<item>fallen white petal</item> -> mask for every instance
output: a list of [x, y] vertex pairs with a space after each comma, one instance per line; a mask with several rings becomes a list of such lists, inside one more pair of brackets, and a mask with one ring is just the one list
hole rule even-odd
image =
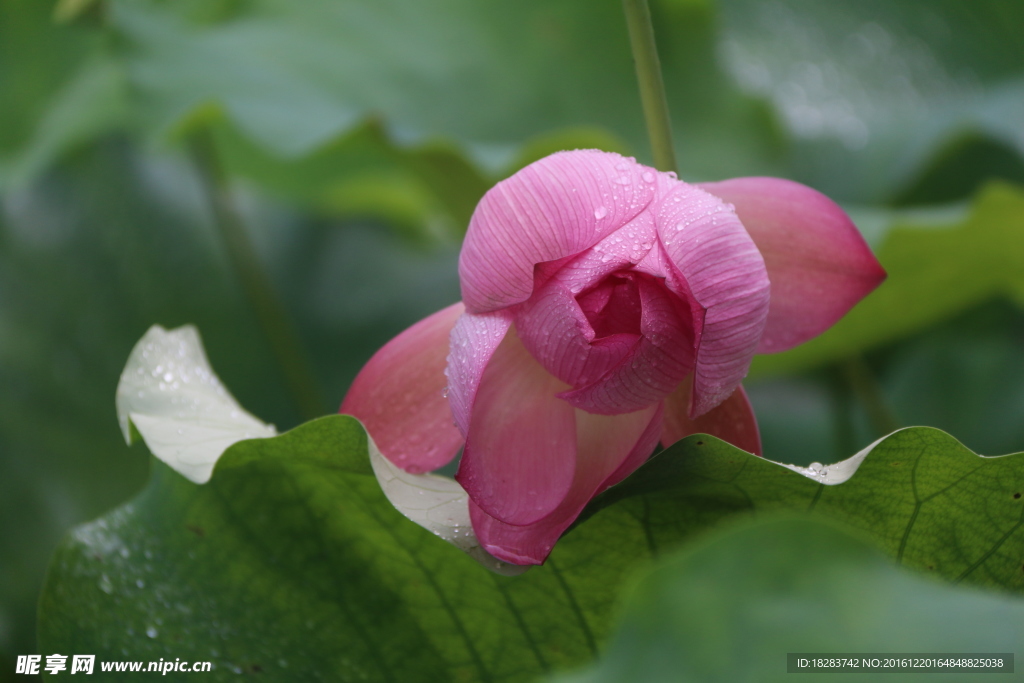
[[272, 437], [278, 434], [273, 425], [265, 424], [244, 410], [223, 386], [210, 367], [197, 331], [192, 325], [169, 331], [155, 324], [133, 348], [119, 382], [116, 397], [118, 419], [126, 441], [132, 443], [132, 424], [155, 456], [193, 482], [201, 484], [209, 480], [217, 460], [229, 446], [244, 439]]

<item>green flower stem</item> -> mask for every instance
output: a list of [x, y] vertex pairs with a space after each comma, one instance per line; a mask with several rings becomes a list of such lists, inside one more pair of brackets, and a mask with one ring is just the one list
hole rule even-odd
[[671, 124], [649, 8], [647, 0], [623, 0], [634, 60], [636, 68], [643, 110], [656, 168], [661, 171], [679, 173], [673, 144]]
[[201, 177], [207, 200], [233, 266], [265, 336], [277, 360], [291, 395], [304, 419], [313, 419], [329, 412], [292, 322], [275, 293], [250, 240], [244, 223], [232, 197], [228, 180], [218, 156], [212, 133], [207, 128], [201, 128], [189, 135], [188, 146]]

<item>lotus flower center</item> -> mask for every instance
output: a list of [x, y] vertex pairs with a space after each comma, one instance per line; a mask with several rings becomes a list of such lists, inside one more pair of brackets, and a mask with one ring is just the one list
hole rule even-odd
[[641, 325], [642, 305], [638, 285], [638, 278], [651, 276], [630, 271], [619, 271], [605, 277], [596, 285], [578, 294], [576, 300], [595, 333], [595, 340], [616, 334], [641, 334]]

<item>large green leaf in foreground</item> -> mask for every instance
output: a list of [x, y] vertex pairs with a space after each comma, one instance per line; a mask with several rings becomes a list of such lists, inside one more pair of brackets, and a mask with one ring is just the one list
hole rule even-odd
[[[789, 519], [755, 523], [711, 538], [666, 559], [632, 592], [621, 624], [600, 664], [585, 673], [557, 679], [565, 683], [682, 683], [687, 682], [718, 683], [793, 681], [787, 670], [787, 653], [1013, 653], [1024, 638], [1024, 601], [970, 589], [952, 589], [901, 570], [864, 542], [829, 524], [809, 520]], [[999, 682], [1019, 679], [1019, 675], [967, 672], [944, 675], [942, 680]], [[919, 673], [888, 673], [855, 675], [852, 680], [891, 681], [920, 681]], [[848, 673], [817, 674], [795, 680], [850, 681]]]
[[687, 439], [649, 461], [621, 485], [606, 492], [591, 504], [589, 512], [617, 503], [646, 518], [646, 531], [653, 546], [668, 542], [734, 512], [806, 511], [862, 529], [901, 564], [928, 571], [950, 580], [1024, 592], [1024, 453], [997, 457], [978, 456], [943, 431], [918, 426], [897, 431], [848, 460], [832, 465], [813, 464], [801, 475], [773, 462], [751, 456], [712, 437], [698, 435]]
[[594, 515], [560, 542], [548, 564], [518, 577], [499, 576], [404, 518], [385, 499], [367, 463], [367, 442], [358, 421], [331, 415], [278, 437], [240, 442], [226, 450], [207, 485], [194, 485], [156, 460], [150, 485], [137, 499], [97, 521], [76, 529], [56, 552], [41, 602], [41, 652], [95, 652], [100, 660], [211, 660], [217, 667], [210, 680], [226, 679], [238, 671], [260, 671], [266, 680], [529, 680], [547, 670], [587, 662], [606, 639], [623, 581], [639, 563], [729, 516], [752, 512], [806, 510], [862, 528], [902, 562], [948, 578], [1016, 590], [1024, 588], [1020, 567], [1024, 552], [1024, 455], [980, 459], [944, 433], [928, 429], [904, 429], [876, 445], [848, 483], [829, 485], [704, 436], [691, 437], [659, 455], [629, 481], [598, 503]]

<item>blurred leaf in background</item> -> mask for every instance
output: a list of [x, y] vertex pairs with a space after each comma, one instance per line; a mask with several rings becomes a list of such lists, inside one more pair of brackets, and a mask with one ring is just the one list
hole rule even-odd
[[[475, 201], [493, 182], [533, 159], [563, 147], [603, 147], [648, 157], [620, 3], [567, 0], [506, 4], [451, 0], [377, 3], [273, 0], [49, 2], [0, 0], [0, 534], [0, 681], [9, 675], [12, 655], [34, 651], [34, 605], [47, 558], [64, 530], [117, 504], [143, 485], [145, 467], [120, 443], [111, 396], [129, 348], [151, 323], [199, 325], [215, 366], [243, 404], [284, 430], [300, 420], [205, 206], [195, 167], [179, 152], [197, 131], [211, 131], [257, 254], [306, 346], [328, 409], [338, 402], [355, 371], [391, 334], [459, 297], [455, 268], [459, 239]], [[1024, 96], [1024, 5], [997, 0], [821, 3], [804, 0], [653, 0], [654, 14], [684, 179], [770, 174], [795, 178], [848, 203], [890, 270], [890, 281], [820, 342], [756, 364], [751, 389], [770, 457], [806, 464], [840, 459], [879, 436], [878, 412], [898, 423], [943, 426], [977, 450], [994, 454], [1021, 450], [1024, 317], [1019, 276]]]
[[[788, 681], [786, 653], [1009, 653], [1013, 653], [1021, 641], [1024, 600], [962, 588], [955, 590], [897, 568], [860, 537], [837, 526], [809, 520], [784, 518], [745, 523], [659, 561], [632, 589], [616, 635], [599, 663], [585, 672], [553, 678], [560, 683], [626, 683], [640, 679], [650, 683], [763, 681]], [[962, 672], [950, 675], [961, 681], [1011, 681], [1016, 674]], [[862, 672], [873, 681], [918, 681], [922, 673]], [[814, 681], [850, 681], [848, 673], [813, 673]]]
[[[986, 179], [1006, 173], [1019, 183], [1024, 134], [1018, 122], [1024, 118], [1024, 45], [1017, 37], [1024, 22], [1024, 7], [1020, 3], [988, 0], [967, 4], [951, 0], [870, 1], [838, 5], [807, 0], [730, 0], [719, 4], [724, 27], [720, 53], [731, 75], [750, 93], [769, 98], [791, 137], [788, 173], [839, 200], [876, 203], [921, 201], [942, 202], [966, 197]], [[942, 179], [939, 165], [959, 169], [958, 177], [939, 194], [921, 187], [922, 178]], [[964, 168], [966, 160], [985, 166]]]

